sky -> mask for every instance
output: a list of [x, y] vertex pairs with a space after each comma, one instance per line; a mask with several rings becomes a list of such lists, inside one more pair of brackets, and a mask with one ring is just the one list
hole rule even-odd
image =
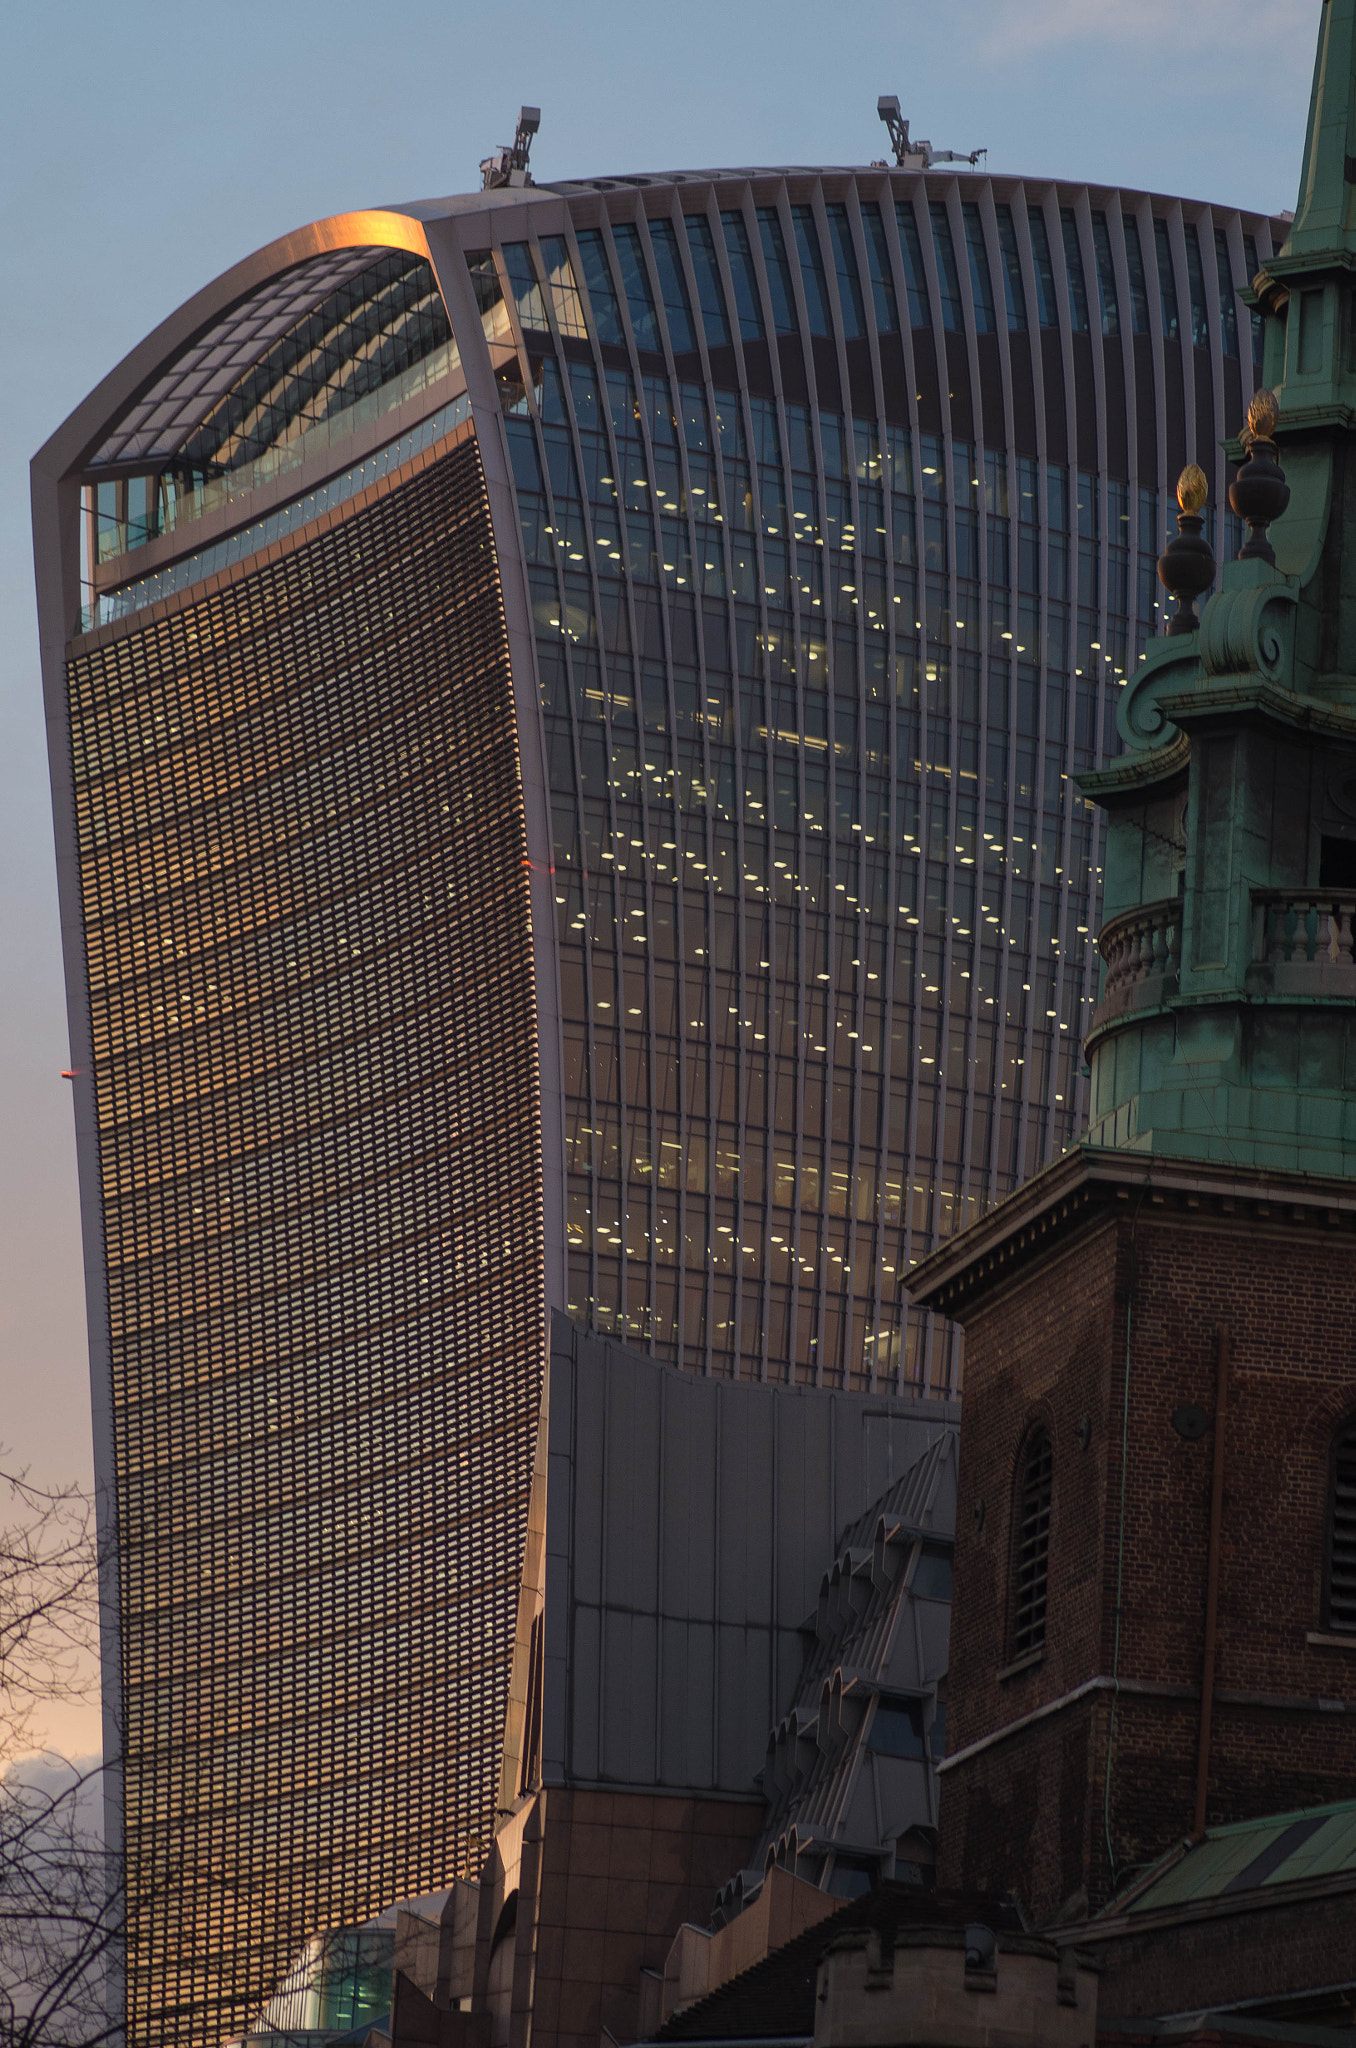
[[[30, 548], [27, 465], [34, 451], [108, 370], [179, 302], [249, 251], [314, 218], [360, 207], [476, 189], [479, 160], [510, 139], [520, 103], [543, 109], [532, 161], [537, 180], [739, 164], [863, 164], [888, 152], [875, 100], [894, 91], [917, 136], [958, 151], [986, 147], [989, 170], [1151, 189], [1265, 211], [1294, 208], [1320, 0], [932, 0], [669, 0], [580, 0], [472, 8], [460, 0], [213, 0], [49, 0], [37, 7], [10, 0], [0, 12], [0, 1024], [0, 1435], [8, 1461], [47, 1481], [89, 1480], [92, 1457], [66, 1031]], [[98, 1745], [92, 1708], [52, 1718], [47, 1737], [71, 1755]]]

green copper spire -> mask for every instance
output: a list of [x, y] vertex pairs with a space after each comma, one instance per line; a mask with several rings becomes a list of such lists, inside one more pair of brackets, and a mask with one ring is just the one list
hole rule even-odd
[[1126, 751], [1103, 772], [1079, 779], [1108, 812], [1102, 993], [1085, 1046], [1092, 1077], [1089, 1143], [1251, 1166], [1356, 1177], [1356, 541], [1356, 132], [1356, 0], [1327, 0], [1323, 6], [1297, 219], [1286, 243], [1255, 283], [1265, 318], [1266, 376], [1276, 391], [1257, 394], [1234, 459], [1246, 456], [1230, 495], [1252, 532], [1196, 620], [1191, 601], [1215, 579], [1193, 480], [1184, 477], [1182, 529], [1159, 564], [1165, 583], [1182, 600], [1167, 633], [1153, 642], [1120, 696], [1118, 726]]
[[1356, 187], [1351, 180], [1356, 168], [1352, 155], [1353, 82], [1356, 77], [1356, 0], [1324, 0], [1306, 134], [1303, 171], [1295, 219], [1283, 254], [1305, 256], [1346, 251], [1356, 258]]

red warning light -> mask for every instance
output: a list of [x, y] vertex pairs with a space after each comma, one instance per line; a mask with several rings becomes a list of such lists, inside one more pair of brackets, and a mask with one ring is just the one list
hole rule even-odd
[[61, 1070], [61, 1077], [70, 1080], [77, 1078], [78, 1070], [71, 1069], [67, 1070]]

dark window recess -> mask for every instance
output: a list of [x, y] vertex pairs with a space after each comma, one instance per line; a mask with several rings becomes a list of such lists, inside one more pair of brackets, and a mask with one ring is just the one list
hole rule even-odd
[[645, 266], [638, 229], [633, 223], [613, 223], [613, 238], [636, 345], [639, 350], [658, 353], [661, 347], [649, 278]]
[[950, 1548], [930, 1543], [925, 1543], [915, 1569], [910, 1589], [916, 1597], [949, 1600], [952, 1596], [952, 1554]]
[[827, 285], [819, 239], [812, 207], [806, 203], [792, 206], [792, 221], [801, 267], [801, 275], [811, 335], [827, 337], [832, 334]]
[[762, 339], [764, 331], [748, 230], [742, 215], [736, 211], [722, 212], [721, 220], [742, 338], [746, 340]]
[[1346, 890], [1356, 891], [1356, 839], [1324, 836], [1321, 841], [1319, 886], [1323, 889]]
[[861, 215], [867, 249], [877, 329], [882, 333], [899, 332], [899, 323], [897, 301], [890, 263], [884, 223], [879, 207], [874, 202], [861, 201]]
[[1223, 229], [1216, 229], [1214, 236], [1217, 266], [1222, 349], [1226, 357], [1236, 358], [1239, 354], [1234, 284], [1226, 234]]
[[1098, 281], [1102, 332], [1104, 336], [1118, 336], [1120, 332], [1120, 317], [1118, 296], [1109, 229], [1105, 212], [1097, 211], [1092, 215], [1094, 251]]
[[1044, 1646], [1046, 1627], [1049, 1528], [1052, 1490], [1052, 1450], [1049, 1436], [1043, 1429], [1031, 1440], [1025, 1454], [1019, 1490], [1015, 1580], [1015, 1616], [1013, 1655], [1019, 1658]]
[[1015, 226], [1011, 207], [1004, 203], [996, 209], [1002, 258], [1008, 327], [1010, 331], [1025, 331], [1027, 327], [1026, 299]]
[[935, 201], [929, 204], [938, 274], [942, 297], [943, 325], [949, 331], [964, 332], [964, 322], [960, 283], [951, 228], [945, 201]]
[[793, 284], [780, 217], [774, 207], [758, 208], [758, 222], [773, 309], [775, 329], [778, 334], [791, 334], [797, 331]]
[[911, 203], [901, 199], [895, 204], [909, 300], [911, 326], [916, 329], [930, 326], [927, 283], [917, 222]]
[[[1250, 312], [1252, 360], [1260, 366], [1263, 359], [1263, 315], [1259, 308], [1253, 307]], [[1243, 239], [1248, 274], [1246, 281], [1251, 287], [1260, 270], [1255, 237], [1246, 234]]]
[[826, 211], [839, 289], [839, 300], [844, 333], [847, 338], [862, 338], [867, 332], [861, 287], [846, 206], [841, 203], [827, 203]]
[[1043, 212], [1037, 207], [1029, 207], [1028, 214], [1038, 301], [1039, 319], [1042, 328], [1057, 329], [1059, 324], [1057, 297], [1051, 251], [1046, 221]]
[[1073, 209], [1065, 208], [1060, 211], [1069, 290], [1069, 302], [1071, 325], [1074, 332], [1085, 333], [1091, 332], [1087, 294], [1081, 247], [1076, 218]]
[[962, 208], [969, 262], [977, 332], [992, 333], [996, 328], [993, 294], [983, 227], [978, 205], [968, 201]]
[[1209, 347], [1208, 311], [1204, 273], [1198, 231], [1195, 223], [1187, 222], [1183, 228], [1186, 249], [1193, 347]]
[[1162, 312], [1163, 335], [1165, 339], [1178, 339], [1180, 327], [1175, 275], [1167, 222], [1159, 217], [1154, 219], [1154, 230]]
[[1334, 1446], [1329, 1524], [1328, 1588], [1326, 1625], [1334, 1633], [1356, 1633], [1356, 1419], [1346, 1424]]
[[729, 346], [730, 336], [712, 231], [704, 216], [691, 215], [684, 218], [702, 312], [705, 335], [709, 346]]
[[882, 1696], [877, 1703], [867, 1737], [867, 1749], [875, 1753], [909, 1759], [922, 1758], [925, 1752], [923, 1728], [923, 1703], [918, 1700]]
[[651, 220], [648, 225], [672, 347], [676, 353], [691, 352], [696, 346], [686, 285], [683, 275], [674, 226], [669, 220]]
[[1303, 290], [1299, 295], [1300, 327], [1298, 355], [1298, 369], [1301, 374], [1313, 374], [1322, 370], [1324, 358], [1324, 290], [1320, 288]]
[[854, 1900], [872, 1889], [879, 1877], [879, 1863], [875, 1859], [840, 1851], [834, 1854], [831, 1869], [824, 1887], [831, 1895]]
[[1146, 335], [1150, 332], [1149, 305], [1145, 270], [1138, 221], [1130, 216], [1123, 218], [1127, 269], [1129, 277], [1131, 297], [1132, 332], [1137, 335]]
[[624, 345], [625, 335], [601, 232], [596, 229], [583, 229], [577, 235], [584, 280], [598, 338], [603, 344]]

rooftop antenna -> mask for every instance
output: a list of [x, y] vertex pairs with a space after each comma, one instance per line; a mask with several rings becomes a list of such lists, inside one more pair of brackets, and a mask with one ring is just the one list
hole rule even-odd
[[985, 148], [968, 153], [960, 153], [947, 150], [934, 150], [930, 140], [911, 140], [908, 120], [901, 116], [899, 98], [895, 95], [881, 95], [878, 100], [878, 116], [888, 129], [897, 167], [926, 171], [935, 163], [964, 162], [973, 166], [988, 154]]
[[532, 138], [539, 129], [541, 115], [539, 107], [523, 106], [520, 110], [513, 144], [499, 148], [500, 150], [480, 163], [483, 190], [530, 186], [533, 182], [528, 166]]

